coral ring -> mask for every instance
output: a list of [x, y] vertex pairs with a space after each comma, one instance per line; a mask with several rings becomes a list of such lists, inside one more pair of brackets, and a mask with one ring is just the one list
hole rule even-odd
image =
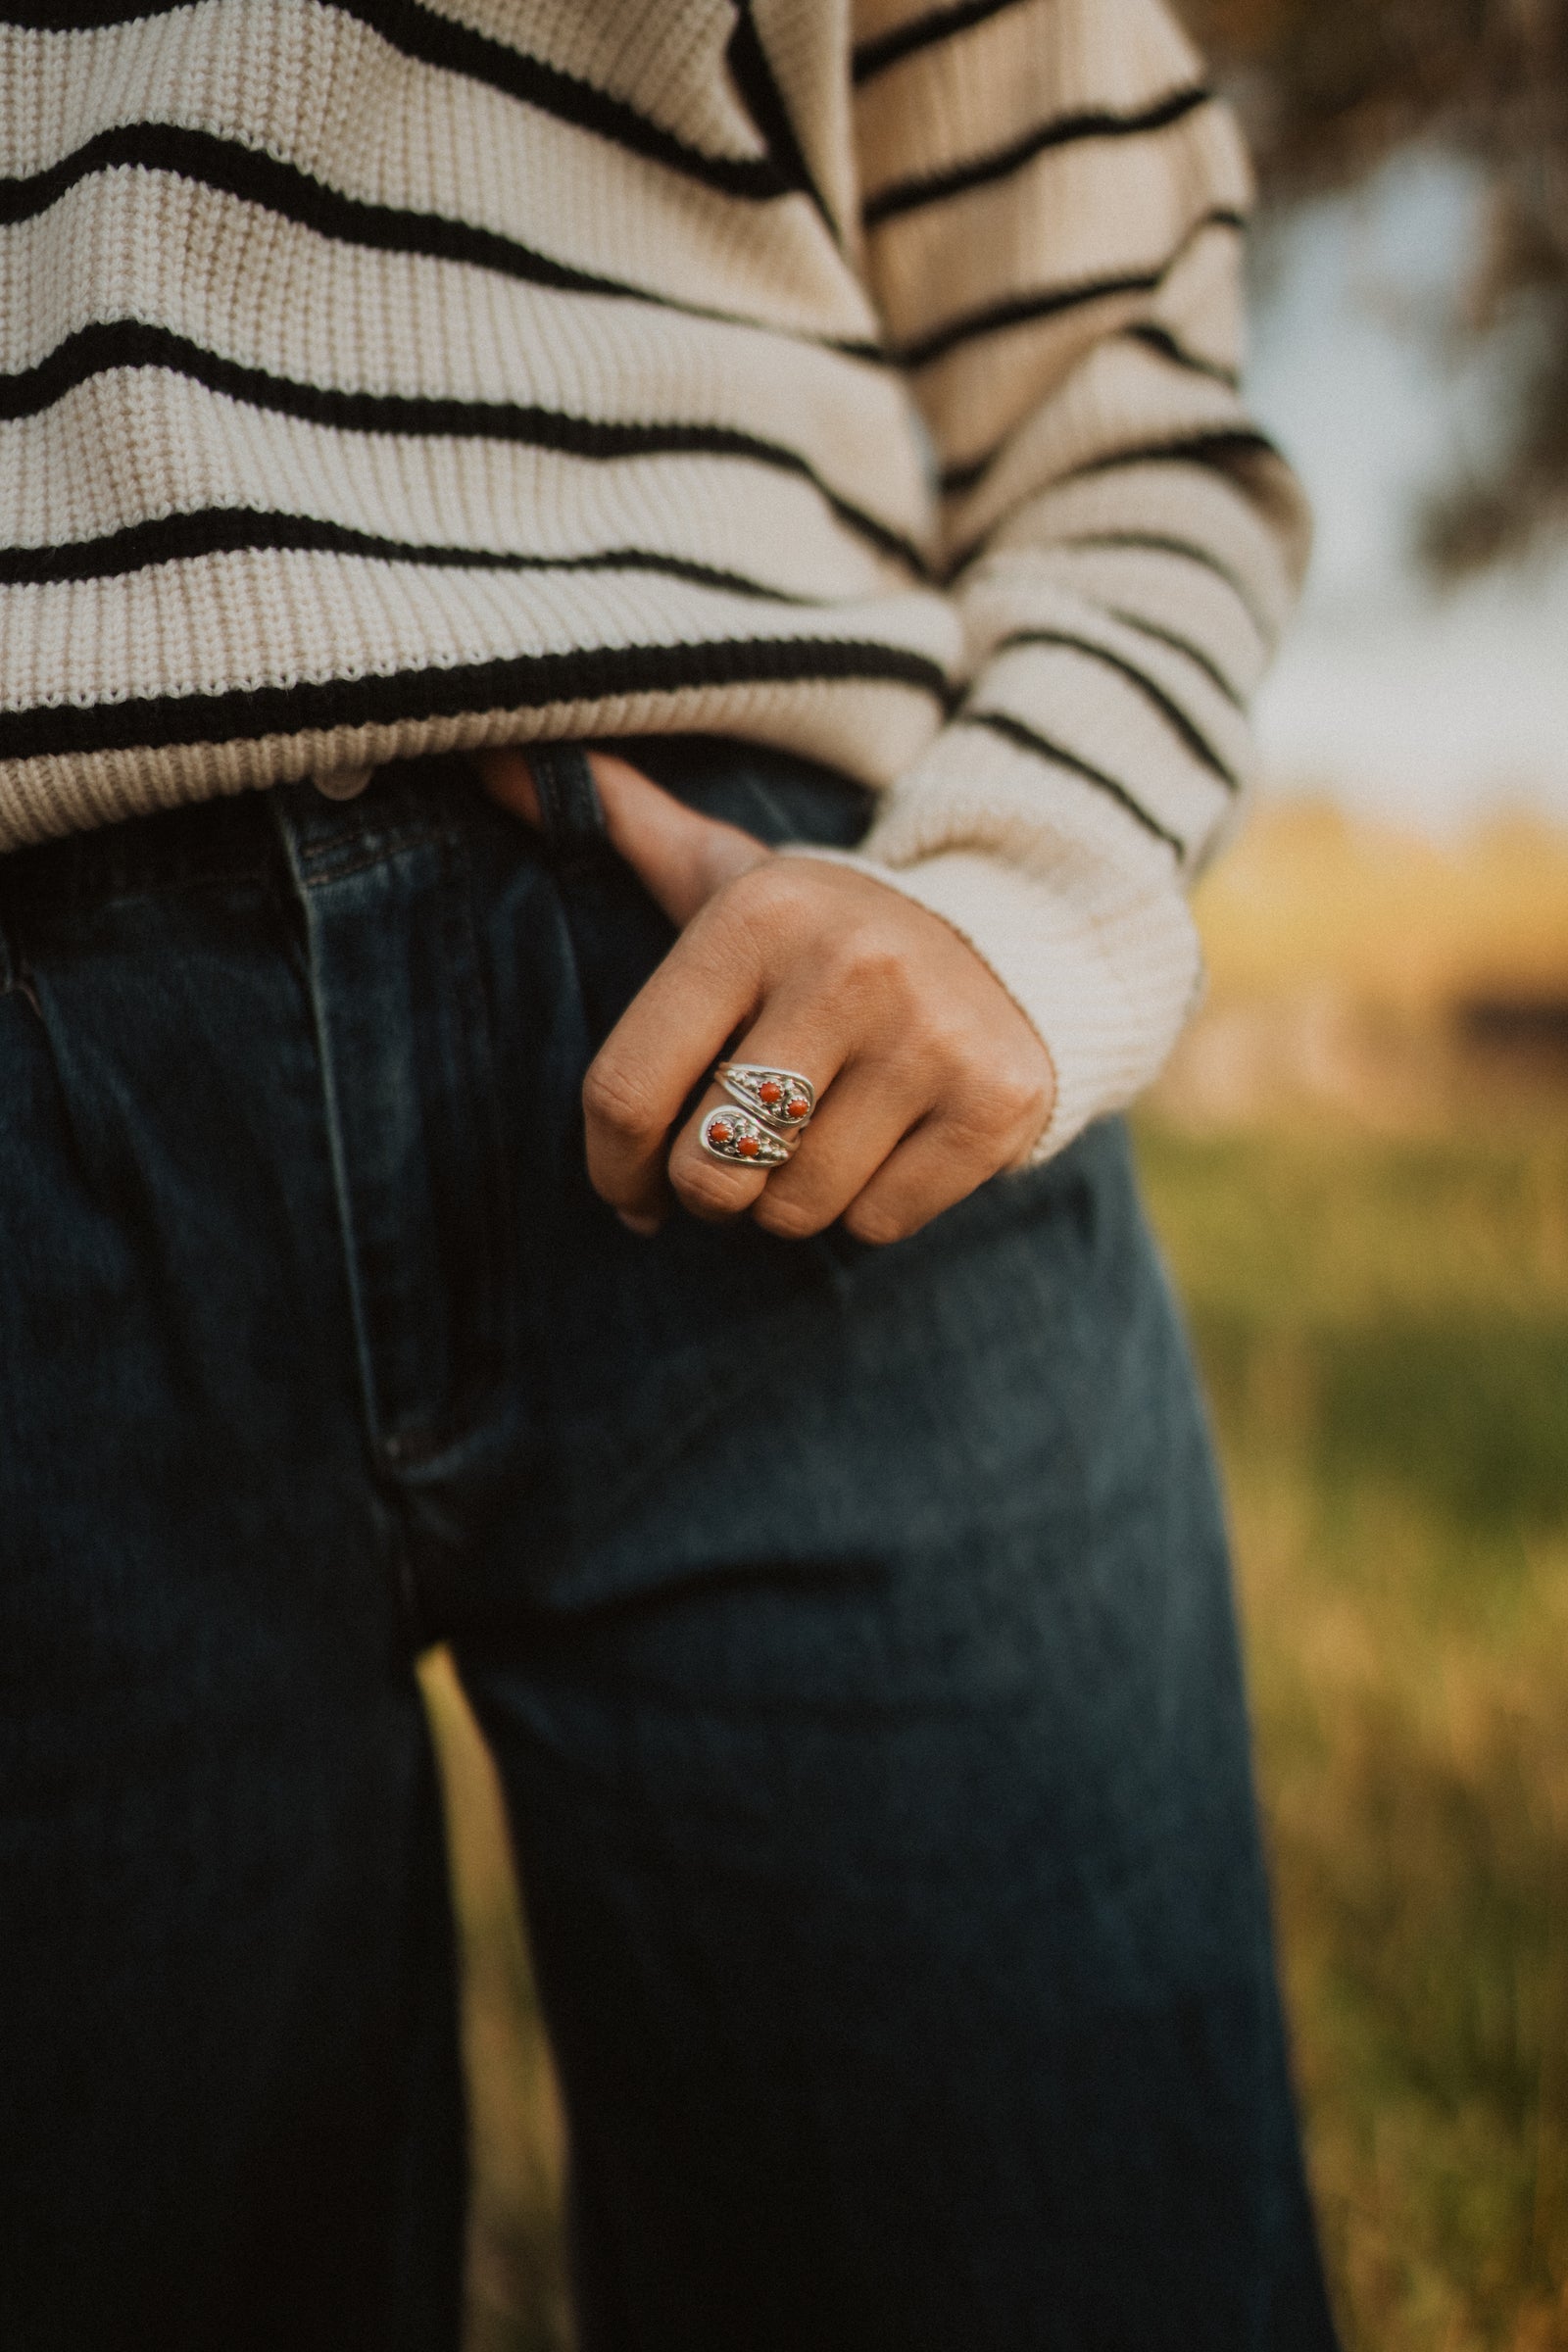
[[732, 1099], [780, 1136], [799, 1135], [815, 1109], [815, 1091], [810, 1082], [796, 1071], [721, 1060], [712, 1075]]
[[785, 1164], [793, 1154], [799, 1138], [781, 1136], [748, 1110], [720, 1106], [707, 1114], [700, 1131], [701, 1146], [711, 1155], [732, 1164], [768, 1170]]

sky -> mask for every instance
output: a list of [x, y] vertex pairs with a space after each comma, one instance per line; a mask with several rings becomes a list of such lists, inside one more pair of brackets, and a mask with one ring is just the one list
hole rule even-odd
[[1477, 225], [1474, 188], [1459, 169], [1428, 158], [1392, 165], [1364, 194], [1318, 205], [1275, 231], [1261, 252], [1249, 382], [1250, 403], [1303, 474], [1317, 514], [1317, 543], [1306, 594], [1295, 628], [1257, 706], [1265, 773], [1272, 788], [1327, 790], [1354, 811], [1448, 839], [1500, 808], [1526, 806], [1568, 823], [1568, 549], [1446, 595], [1424, 586], [1407, 557], [1413, 511], [1422, 487], [1486, 450], [1504, 397], [1494, 363], [1450, 369], [1420, 326], [1447, 310]]

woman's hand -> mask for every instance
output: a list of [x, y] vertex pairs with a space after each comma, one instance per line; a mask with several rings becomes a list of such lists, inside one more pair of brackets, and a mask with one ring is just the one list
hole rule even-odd
[[[594, 1187], [635, 1231], [655, 1231], [673, 1193], [699, 1218], [727, 1219], [747, 1210], [771, 1233], [797, 1239], [841, 1220], [858, 1240], [881, 1244], [906, 1236], [1028, 1152], [1048, 1121], [1055, 1088], [1050, 1057], [1030, 1023], [977, 954], [943, 919], [868, 874], [825, 860], [776, 856], [754, 836], [694, 811], [616, 757], [590, 754], [610, 839], [682, 933], [605, 1042], [584, 1078], [588, 1168]], [[768, 1174], [715, 1160], [699, 1142], [702, 1118], [727, 1097], [713, 1084], [671, 1145], [669, 1132], [692, 1089], [726, 1052], [736, 1060], [801, 1072], [815, 1086], [818, 1107], [790, 1163]], [[480, 773], [493, 798], [535, 824], [540, 810], [523, 753], [508, 750], [478, 756]]]

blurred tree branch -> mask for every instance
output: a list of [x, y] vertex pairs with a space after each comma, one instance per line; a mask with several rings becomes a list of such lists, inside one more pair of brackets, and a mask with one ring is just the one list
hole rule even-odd
[[1507, 331], [1513, 399], [1487, 470], [1439, 488], [1422, 517], [1420, 552], [1439, 576], [1453, 578], [1521, 553], [1544, 532], [1568, 526], [1568, 0], [1180, 0], [1183, 13], [1239, 104], [1253, 143], [1265, 196], [1279, 208], [1352, 186], [1400, 150], [1422, 143], [1463, 159], [1479, 172], [1486, 192], [1484, 230], [1468, 281], [1457, 290], [1451, 328], [1463, 346], [1474, 348]]

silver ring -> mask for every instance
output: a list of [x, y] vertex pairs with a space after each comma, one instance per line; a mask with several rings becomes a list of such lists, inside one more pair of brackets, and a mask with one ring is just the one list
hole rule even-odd
[[786, 1164], [795, 1151], [797, 1138], [781, 1136], [748, 1110], [720, 1105], [707, 1115], [700, 1130], [701, 1145], [713, 1156], [730, 1164], [767, 1170]]
[[733, 1100], [779, 1136], [799, 1136], [815, 1110], [815, 1091], [810, 1082], [798, 1072], [765, 1066], [722, 1061], [716, 1065], [712, 1075]]

